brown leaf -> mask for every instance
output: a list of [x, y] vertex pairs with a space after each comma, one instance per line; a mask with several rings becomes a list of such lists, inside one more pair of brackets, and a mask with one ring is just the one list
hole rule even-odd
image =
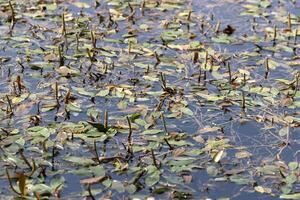
[[198, 136], [194, 136], [193, 139], [194, 140], [199, 143], [204, 143], [205, 141], [199, 134]]
[[193, 179], [192, 175], [183, 175], [182, 177], [185, 183], [189, 183], [188, 184], [192, 182], [192, 177]]
[[98, 161], [102, 163], [107, 163], [117, 160], [124, 160], [124, 157], [116, 156], [114, 157], [100, 157], [99, 156]]
[[293, 104], [294, 101], [293, 98], [290, 97], [286, 97], [284, 98], [280, 101], [280, 105], [285, 106], [291, 106], [289, 105]]
[[58, 56], [53, 53], [51, 53], [44, 56], [44, 58], [45, 61], [54, 61], [58, 60], [57, 57]]
[[216, 104], [223, 109], [223, 108], [232, 106], [234, 104], [229, 100], [224, 100], [218, 103]]
[[101, 176], [97, 177], [94, 177], [80, 180], [80, 183], [83, 184], [93, 184], [100, 183], [107, 179], [109, 177], [107, 176]]
[[207, 126], [203, 128], [199, 130], [198, 129], [198, 133], [203, 134], [203, 133], [214, 132], [220, 130], [220, 128], [218, 127], [213, 127]]
[[185, 149], [183, 148], [179, 148], [174, 150], [173, 149], [172, 153], [174, 157], [177, 157], [181, 155], [185, 152]]
[[26, 177], [24, 173], [20, 173], [16, 175], [18, 176], [18, 177], [19, 185], [18, 183], [19, 189], [20, 191], [22, 196], [26, 196], [27, 192], [26, 183]]
[[225, 171], [224, 175], [233, 175], [241, 173], [245, 171], [245, 169], [233, 169]]

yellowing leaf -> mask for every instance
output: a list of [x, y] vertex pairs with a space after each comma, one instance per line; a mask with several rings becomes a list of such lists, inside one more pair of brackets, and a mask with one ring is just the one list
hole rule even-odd
[[217, 152], [213, 158], [214, 162], [219, 162], [221, 159], [224, 153], [224, 150], [220, 150], [218, 153]]
[[258, 186], [254, 187], [255, 191], [259, 192], [260, 193], [270, 193], [273, 191], [269, 188], [266, 188], [261, 186]]
[[73, 5], [79, 8], [90, 8], [90, 5], [86, 3], [82, 2], [74, 2]]
[[251, 156], [252, 156], [252, 154], [246, 151], [239, 151], [241, 152], [237, 152], [235, 155], [235, 157], [240, 159], [241, 158], [247, 158]]
[[93, 184], [100, 183], [107, 179], [109, 177], [105, 176], [101, 176], [97, 177], [94, 177], [80, 180], [80, 183], [83, 184]]
[[280, 199], [300, 199], [300, 193], [296, 193], [292, 194], [286, 194], [280, 195]]
[[19, 176], [19, 182], [18, 186], [19, 184], [19, 189], [21, 193], [22, 196], [26, 196], [27, 192], [26, 183], [26, 177], [24, 173], [20, 173]]

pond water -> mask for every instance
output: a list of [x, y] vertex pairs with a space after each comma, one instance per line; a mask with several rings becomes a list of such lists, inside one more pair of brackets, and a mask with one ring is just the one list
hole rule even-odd
[[129, 0], [80, 0], [62, 1], [42, 0], [38, 1], [0, 0], [0, 151], [0, 198], [53, 199], [252, 199], [300, 199], [299, 135], [300, 117], [300, 68], [299, 46], [300, 24], [300, 1], [266, 0]]

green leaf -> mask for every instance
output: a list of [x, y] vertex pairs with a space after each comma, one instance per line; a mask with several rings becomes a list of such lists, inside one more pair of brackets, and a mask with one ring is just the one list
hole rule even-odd
[[279, 170], [277, 166], [273, 165], [266, 165], [262, 167], [257, 167], [257, 171], [266, 175], [274, 175], [279, 172]]
[[129, 116], [131, 122], [135, 122], [135, 120], [136, 120], [142, 115], [139, 113], [134, 113], [130, 115]]
[[87, 191], [87, 190], [82, 193], [81, 194], [81, 195], [86, 196], [90, 196], [90, 192], [92, 195], [97, 195], [103, 192], [104, 191], [100, 188], [94, 188], [90, 189], [90, 191]]
[[93, 172], [93, 174], [96, 176], [105, 176], [105, 170], [103, 166], [97, 165], [99, 166], [92, 166], [88, 168]]
[[288, 127], [283, 127], [283, 128], [279, 130], [279, 134], [281, 137], [286, 136], [289, 132], [289, 127], [287, 126]]
[[292, 184], [296, 182], [297, 181], [297, 177], [293, 174], [288, 175], [285, 179], [286, 183], [288, 184]]
[[163, 132], [162, 130], [157, 129], [154, 129], [150, 130], [146, 130], [141, 133], [142, 134], [157, 134]]
[[93, 92], [89, 92], [84, 89], [86, 88], [74, 88], [74, 91], [75, 89], [78, 93], [79, 94], [86, 96], [94, 97], [95, 95]]
[[294, 170], [297, 169], [299, 164], [297, 163], [299, 162], [289, 162], [289, 164], [288, 165], [290, 170]]
[[125, 192], [125, 188], [123, 184], [121, 182], [114, 180], [113, 182], [112, 180], [111, 188], [116, 190], [120, 193], [121, 193]]
[[193, 115], [193, 111], [186, 107], [182, 107], [180, 110], [185, 114], [193, 116], [191, 115]]
[[156, 184], [160, 179], [160, 172], [161, 171], [157, 170], [147, 176], [145, 180], [146, 185], [149, 187], [150, 187]]
[[82, 111], [80, 107], [80, 105], [76, 104], [74, 102], [72, 103], [67, 104], [66, 108], [68, 111], [75, 112], [81, 112]]
[[221, 35], [217, 37], [213, 37], [212, 40], [214, 42], [219, 43], [223, 43], [228, 44], [232, 43], [233, 39], [233, 38], [229, 36], [224, 34], [225, 35]]
[[90, 5], [86, 3], [82, 2], [76, 2], [72, 3], [73, 5], [79, 8], [90, 8]]
[[95, 95], [97, 96], [104, 97], [108, 95], [110, 91], [109, 89], [104, 89], [106, 90], [102, 90]]
[[208, 166], [206, 169], [207, 173], [211, 176], [216, 176], [218, 173], [218, 169], [214, 166], [210, 165], [212, 166]]
[[108, 131], [108, 128], [104, 128], [106, 127], [102, 124], [97, 122], [88, 121], [86, 121], [100, 132], [104, 132], [104, 133]]
[[21, 147], [23, 147], [25, 143], [25, 140], [23, 138], [20, 138], [14, 142], [19, 145]]
[[286, 185], [285, 185], [280, 188], [281, 190], [284, 194], [288, 194], [292, 191], [293, 187], [293, 186], [288, 184]]
[[237, 184], [242, 185], [248, 184], [252, 182], [252, 180], [248, 177], [240, 175], [232, 175], [234, 176], [230, 176], [230, 178], [229, 178], [231, 182], [233, 182]]
[[89, 108], [87, 111], [87, 115], [94, 118], [95, 119], [98, 117], [99, 113], [99, 111], [98, 110], [93, 108]]
[[70, 162], [71, 162], [78, 165], [85, 166], [91, 165], [95, 163], [93, 160], [85, 157], [84, 157], [68, 156], [63, 159]]
[[269, 59], [268, 62], [269, 68], [275, 70], [273, 69], [277, 69], [275, 68], [279, 65], [276, 61]]
[[125, 186], [125, 190], [130, 194], [131, 194], [135, 193], [137, 189], [135, 185], [134, 184], [130, 184]]
[[51, 187], [53, 191], [58, 190], [58, 188], [62, 188], [65, 182], [65, 178], [62, 176], [56, 176], [58, 177], [53, 177], [55, 178], [51, 179], [50, 183], [50, 187]]
[[36, 184], [32, 186], [31, 191], [34, 192], [39, 193], [37, 194], [41, 194], [50, 193], [48, 194], [52, 193], [52, 189], [48, 186], [44, 184]]

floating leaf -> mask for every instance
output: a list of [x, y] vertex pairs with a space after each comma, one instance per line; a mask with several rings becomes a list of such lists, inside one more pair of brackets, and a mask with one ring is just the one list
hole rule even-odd
[[51, 194], [52, 190], [50, 187], [44, 184], [36, 184], [32, 186], [31, 191], [34, 192], [38, 193], [39, 194], [43, 194], [48, 193], [46, 194]]
[[295, 193], [293, 194], [286, 194], [280, 195], [280, 198], [283, 199], [300, 199], [300, 193]]
[[121, 182], [114, 180], [113, 182], [112, 180], [111, 188], [116, 190], [120, 193], [121, 193], [125, 192], [125, 188], [123, 184]]
[[94, 164], [95, 162], [91, 159], [83, 157], [70, 156], [66, 156], [65, 158], [64, 156], [64, 160], [71, 162], [77, 165], [88, 166]]
[[214, 156], [213, 159], [215, 162], [219, 162], [221, 159], [224, 153], [224, 150], [222, 150], [218, 151]]
[[256, 186], [254, 187], [255, 191], [256, 191], [260, 193], [270, 193], [268, 194], [272, 193], [272, 190], [269, 188], [264, 187], [260, 186]]
[[18, 173], [19, 189], [20, 191], [22, 196], [26, 196], [27, 194], [26, 181], [27, 179], [24, 173], [20, 173], [19, 175]]
[[217, 37], [214, 37], [213, 36], [212, 41], [218, 43], [222, 43], [229, 44], [233, 42], [233, 38], [229, 36], [224, 34], [225, 35], [221, 35]]
[[56, 71], [62, 76], [75, 76], [80, 75], [80, 72], [78, 70], [70, 68], [65, 66], [62, 66], [56, 69]]
[[206, 169], [207, 173], [211, 176], [216, 176], [218, 174], [218, 170], [215, 166], [211, 165], [212, 166], [208, 166]]
[[87, 185], [93, 184], [100, 183], [107, 179], [109, 177], [105, 176], [97, 176], [99, 177], [94, 177], [80, 180], [80, 183], [83, 184], [89, 184]]
[[248, 177], [240, 175], [234, 175], [229, 177], [230, 181], [240, 185], [248, 184], [252, 182], [252, 181], [253, 180]]
[[146, 135], [147, 134], [157, 134], [163, 132], [162, 130], [158, 129], [148, 129], [150, 130], [146, 130], [141, 133]]
[[252, 156], [252, 154], [246, 151], [239, 151], [241, 152], [237, 152], [235, 155], [235, 157], [240, 159], [243, 158], [248, 158]]
[[108, 95], [110, 91], [109, 89], [104, 89], [106, 90], [102, 90], [95, 95], [97, 96], [104, 97]]
[[193, 115], [193, 111], [186, 107], [182, 107], [181, 110], [182, 112], [188, 115]]
[[279, 130], [279, 134], [281, 137], [286, 136], [289, 132], [289, 127], [283, 127], [283, 128]]
[[296, 170], [297, 169], [299, 165], [298, 162], [289, 162], [288, 167], [289, 165], [290, 170]]
[[77, 7], [80, 8], [90, 8], [90, 5], [86, 3], [82, 2], [73, 2], [72, 4]]
[[65, 182], [65, 178], [62, 176], [56, 176], [58, 177], [53, 177], [55, 178], [51, 179], [50, 183], [50, 187], [51, 187], [53, 191], [57, 192], [58, 191], [63, 187]]
[[157, 170], [147, 176], [145, 180], [146, 185], [149, 187], [150, 187], [156, 184], [160, 179], [160, 172], [161, 171]]

